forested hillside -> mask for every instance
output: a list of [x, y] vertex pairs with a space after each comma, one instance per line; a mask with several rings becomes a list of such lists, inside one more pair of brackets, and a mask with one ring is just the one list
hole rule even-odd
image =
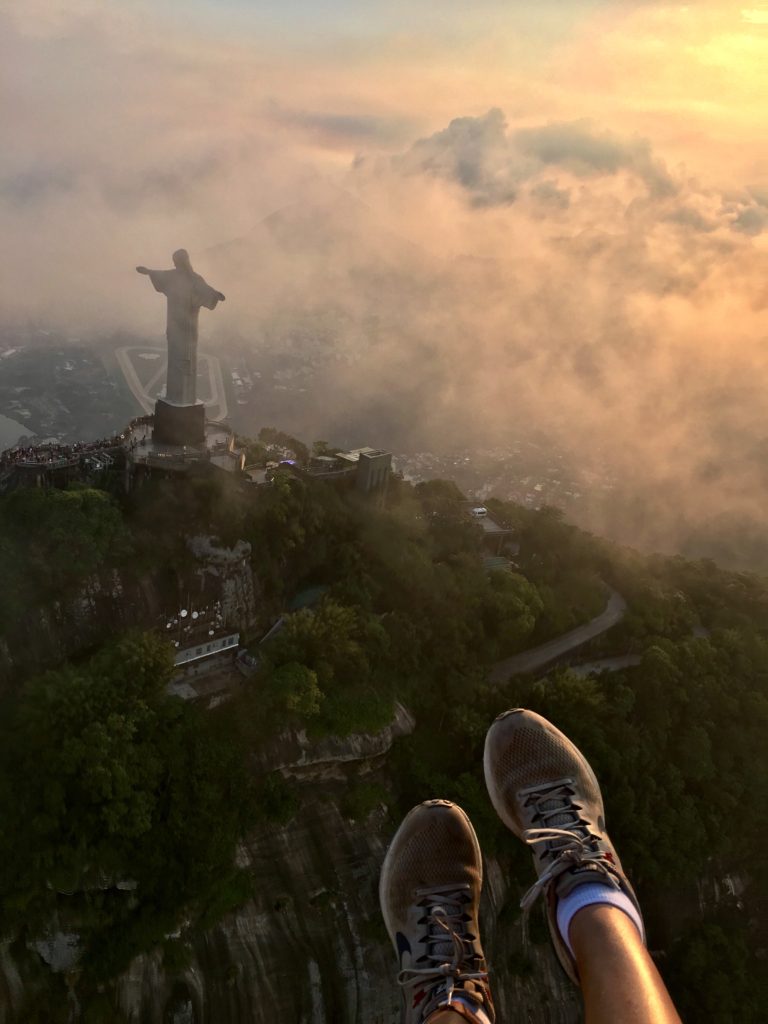
[[[13, 678], [3, 691], [0, 800], [0, 926], [29, 993], [21, 1021], [67, 1021], [74, 991], [85, 1021], [122, 1021], [109, 985], [140, 952], [161, 948], [166, 971], [183, 971], [188, 954], [184, 934], [200, 934], [259, 890], [259, 876], [235, 861], [241, 838], [301, 817], [307, 794], [300, 781], [266, 770], [260, 754], [277, 734], [296, 728], [317, 740], [384, 729], [399, 702], [415, 717], [415, 730], [395, 743], [380, 774], [347, 786], [343, 813], [358, 822], [385, 805], [391, 832], [410, 805], [433, 795], [456, 799], [472, 817], [484, 848], [524, 890], [530, 879], [528, 856], [497, 822], [482, 784], [481, 753], [485, 730], [495, 714], [511, 705], [526, 705], [550, 717], [586, 751], [604, 787], [609, 828], [648, 913], [650, 943], [686, 1020], [759, 1022], [768, 1003], [763, 959], [768, 955], [768, 891], [764, 837], [768, 829], [768, 583], [759, 577], [722, 571], [713, 563], [643, 556], [576, 530], [552, 508], [535, 512], [497, 501], [488, 508], [515, 540], [509, 566], [489, 569], [483, 561], [483, 534], [453, 485], [439, 480], [414, 487], [394, 479], [385, 505], [280, 471], [269, 485], [253, 489], [226, 477], [151, 482], [127, 498], [95, 490], [18, 491], [0, 500], [0, 549], [5, 569], [0, 632], [9, 644], [38, 605], [75, 600], [88, 578], [118, 572], [125, 581], [160, 572], [170, 581], [188, 557], [184, 537], [205, 532], [225, 544], [247, 540], [261, 604], [245, 640], [259, 665], [228, 702], [209, 712], [165, 692], [173, 664], [166, 638], [156, 633], [118, 628], [99, 643], [40, 673], [17, 655]], [[487, 679], [494, 663], [584, 623], [603, 610], [609, 586], [621, 593], [629, 608], [621, 623], [547, 671], [493, 685]], [[80, 965], [66, 975], [48, 975], [29, 948], [52, 921], [80, 936]], [[630, 653], [641, 660], [636, 666], [598, 675], [582, 674], [577, 663]], [[498, 927], [520, 926], [514, 901], [504, 911]], [[312, 605], [289, 611], [293, 598], [312, 589]], [[531, 968], [522, 952], [513, 970], [524, 977]], [[281, 616], [284, 626], [262, 645], [260, 640]]]

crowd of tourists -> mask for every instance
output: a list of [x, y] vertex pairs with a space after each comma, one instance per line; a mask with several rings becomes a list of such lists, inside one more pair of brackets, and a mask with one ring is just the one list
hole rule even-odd
[[75, 442], [68, 444], [50, 441], [23, 446], [17, 445], [0, 452], [0, 470], [24, 465], [33, 466], [56, 466], [78, 463], [83, 457], [121, 447], [136, 427], [151, 423], [152, 415], [146, 415], [132, 419], [125, 432], [91, 441]]
[[0, 470], [18, 466], [54, 466], [77, 463], [82, 458], [91, 454], [119, 447], [123, 440], [123, 434], [93, 441], [66, 444], [50, 442], [35, 445], [17, 446], [4, 450], [0, 455]]

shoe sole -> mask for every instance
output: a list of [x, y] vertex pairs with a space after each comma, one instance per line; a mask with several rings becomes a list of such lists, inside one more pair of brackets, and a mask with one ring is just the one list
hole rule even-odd
[[[501, 820], [518, 838], [523, 839], [523, 834], [515, 822], [508, 816], [506, 808], [506, 801], [497, 787], [491, 763], [491, 756], [489, 739], [496, 723], [502, 721], [510, 716], [522, 713], [528, 709], [516, 708], [507, 711], [497, 716], [487, 733], [484, 747], [483, 764], [486, 787], [493, 807]], [[582, 769], [594, 784], [598, 792], [600, 792], [599, 784], [594, 772], [586, 759], [572, 742], [568, 740], [572, 747], [574, 754]]]
[[397, 947], [395, 936], [397, 928], [389, 918], [385, 908], [384, 893], [388, 892], [394, 860], [390, 855], [395, 846], [397, 840], [412, 816], [425, 807], [441, 806], [455, 808], [462, 816], [468, 829], [477, 860], [479, 876], [479, 885], [481, 889], [483, 882], [482, 855], [480, 845], [470, 819], [460, 806], [447, 800], [439, 799], [433, 799], [417, 805], [408, 812], [392, 839], [390, 843], [382, 866], [379, 883], [379, 900], [382, 916], [391, 941], [397, 953]]

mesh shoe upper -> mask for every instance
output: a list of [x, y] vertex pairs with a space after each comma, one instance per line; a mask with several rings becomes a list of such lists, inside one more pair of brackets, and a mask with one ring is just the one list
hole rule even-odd
[[471, 997], [494, 1020], [493, 1004], [487, 982], [487, 972], [479, 935], [478, 910], [482, 879], [481, 854], [473, 828], [463, 810], [448, 801], [432, 800], [413, 808], [403, 821], [387, 852], [380, 879], [380, 902], [385, 923], [401, 964], [398, 980], [403, 990], [405, 1024], [420, 1024], [439, 1006], [451, 1004], [460, 992]]
[[627, 894], [639, 910], [635, 895], [622, 870], [621, 864], [605, 829], [604, 810], [599, 785], [590, 765], [572, 742], [543, 717], [524, 709], [514, 709], [499, 716], [490, 728], [486, 738], [484, 761], [486, 783], [492, 803], [504, 823], [517, 835], [531, 846], [538, 879], [520, 903], [526, 911], [540, 893], [546, 896], [550, 930], [558, 957], [569, 976], [578, 983], [575, 963], [560, 935], [555, 920], [557, 899], [586, 881], [604, 884]]

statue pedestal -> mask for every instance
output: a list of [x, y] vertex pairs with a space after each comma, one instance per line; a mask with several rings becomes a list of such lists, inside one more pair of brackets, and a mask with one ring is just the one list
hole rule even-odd
[[160, 399], [155, 404], [153, 441], [157, 443], [178, 446], [201, 446], [205, 441], [205, 408], [203, 404], [177, 406]]

